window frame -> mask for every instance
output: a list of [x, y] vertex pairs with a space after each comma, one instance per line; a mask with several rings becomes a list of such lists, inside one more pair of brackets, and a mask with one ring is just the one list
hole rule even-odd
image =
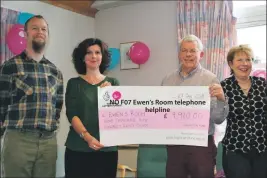
[[260, 5], [258, 6], [254, 6], [242, 8], [234, 8], [234, 15], [237, 19], [236, 28], [238, 29], [242, 28], [246, 28], [260, 26], [266, 25], [266, 6], [264, 5]]
[[[251, 28], [252, 27], [266, 26], [266, 4], [264, 5], [253, 6], [249, 7], [237, 8], [234, 7], [234, 15], [237, 19], [236, 27], [237, 31], [239, 29]], [[258, 65], [265, 64], [266, 64], [266, 57], [264, 62], [264, 60], [257, 61], [261, 64]]]

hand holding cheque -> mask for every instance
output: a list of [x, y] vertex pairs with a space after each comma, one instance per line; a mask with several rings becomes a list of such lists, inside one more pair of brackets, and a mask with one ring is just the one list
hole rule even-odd
[[[94, 150], [98, 150], [104, 147], [104, 145], [100, 143], [97, 139], [90, 135], [89, 135], [87, 131], [86, 132], [84, 136], [84, 140], [88, 143], [88, 146]], [[111, 83], [106, 81], [107, 82], [105, 82], [100, 85], [100, 89], [101, 88], [108, 86], [111, 86]]]
[[217, 97], [218, 100], [225, 101], [225, 98], [223, 90], [221, 86], [222, 85], [216, 84], [212, 84], [209, 88], [210, 93], [211, 97]]

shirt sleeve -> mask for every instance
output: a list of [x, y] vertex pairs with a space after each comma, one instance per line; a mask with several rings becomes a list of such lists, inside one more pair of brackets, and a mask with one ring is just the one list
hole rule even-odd
[[114, 78], [112, 86], [120, 86], [120, 84], [118, 80]]
[[[212, 97], [211, 100], [210, 115], [212, 122], [213, 120], [215, 124], [221, 124], [226, 118], [228, 114], [229, 110], [228, 100], [226, 97], [225, 101], [216, 100], [218, 99], [216, 97]], [[216, 77], [212, 82], [212, 84], [220, 84], [219, 80]]]
[[78, 92], [78, 88], [77, 84], [74, 79], [70, 79], [67, 84], [66, 90], [65, 97], [66, 113], [68, 121], [71, 123], [74, 116], [75, 116], [79, 117], [78, 110], [77, 105], [78, 107], [78, 100], [77, 96], [79, 91]]
[[56, 106], [56, 119], [59, 120], [61, 111], [62, 110], [64, 95], [64, 89], [63, 76], [61, 72], [59, 71], [58, 77], [59, 83], [57, 91]]
[[265, 98], [265, 103], [267, 103], [267, 79], [264, 80], [264, 84]]
[[8, 107], [11, 103], [11, 94], [12, 80], [12, 76], [10, 73], [11, 69], [8, 66], [8, 65], [3, 64], [0, 69], [0, 125], [1, 131], [2, 133], [3, 123], [4, 123], [7, 112]]

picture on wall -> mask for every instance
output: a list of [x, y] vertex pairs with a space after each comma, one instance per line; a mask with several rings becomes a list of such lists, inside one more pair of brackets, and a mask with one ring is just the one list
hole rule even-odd
[[121, 70], [138, 69], [140, 68], [140, 65], [138, 64], [133, 63], [129, 57], [128, 57], [127, 53], [132, 45], [136, 42], [134, 41], [132, 42], [130, 42], [120, 43], [120, 53], [121, 59], [120, 63], [121, 67]]

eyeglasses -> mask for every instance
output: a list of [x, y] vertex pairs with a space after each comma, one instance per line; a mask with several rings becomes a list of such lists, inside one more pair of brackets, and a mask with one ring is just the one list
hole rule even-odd
[[181, 52], [184, 53], [188, 53], [189, 52], [191, 54], [195, 54], [199, 51], [198, 50], [194, 49], [189, 50], [187, 49], [182, 49]]

